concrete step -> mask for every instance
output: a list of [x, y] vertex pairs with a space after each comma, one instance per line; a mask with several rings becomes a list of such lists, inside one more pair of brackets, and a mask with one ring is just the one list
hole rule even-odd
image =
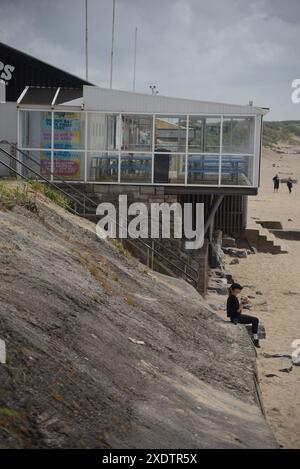
[[259, 239], [257, 246], [258, 251], [261, 252], [266, 252], [264, 253], [272, 252], [274, 245], [272, 241], [270, 241], [263, 239]]
[[289, 253], [289, 250], [287, 246], [280, 244], [282, 245], [274, 245], [273, 251], [274, 250], [273, 254], [285, 254]]
[[269, 230], [272, 229], [282, 229], [282, 223], [278, 221], [264, 221], [258, 220], [260, 221], [256, 221], [256, 225], [257, 224]]
[[288, 248], [282, 243], [266, 228], [251, 219], [245, 232], [245, 236], [251, 246], [257, 247], [258, 251], [268, 253], [277, 254], [288, 253]]

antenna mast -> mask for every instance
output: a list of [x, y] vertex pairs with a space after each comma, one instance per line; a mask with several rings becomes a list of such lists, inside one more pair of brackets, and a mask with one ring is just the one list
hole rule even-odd
[[134, 63], [133, 80], [133, 92], [135, 92], [136, 84], [136, 67], [137, 49], [137, 37], [138, 29], [136, 26], [135, 31], [135, 35], [134, 52]]
[[88, 81], [88, 0], [85, 0], [85, 59], [86, 77], [86, 81]]
[[113, 9], [112, 28], [112, 39], [111, 50], [111, 54], [110, 73], [110, 88], [112, 88], [113, 74], [113, 67], [114, 49], [114, 38], [115, 20], [115, 0], [113, 0]]

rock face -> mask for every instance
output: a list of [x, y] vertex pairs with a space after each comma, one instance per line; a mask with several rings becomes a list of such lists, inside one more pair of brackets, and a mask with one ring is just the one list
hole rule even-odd
[[277, 444], [257, 404], [253, 377], [255, 357], [245, 331], [219, 319], [196, 291], [184, 281], [149, 272], [139, 262], [124, 253], [120, 244], [96, 240], [93, 225], [45, 202], [40, 201], [38, 215], [16, 207], [12, 212], [0, 212], [0, 336], [7, 344], [7, 364], [0, 367], [0, 448], [7, 448], [222, 448], [274, 448]]
[[246, 249], [230, 248], [225, 248], [224, 246], [223, 251], [226, 255], [227, 254], [232, 257], [237, 258], [247, 258], [247, 251]]
[[237, 247], [235, 238], [227, 236], [223, 236], [222, 241], [222, 248], [235, 248]]
[[217, 278], [211, 278], [209, 284], [208, 290], [211, 291], [213, 291], [221, 295], [228, 295], [228, 290], [229, 286], [227, 283], [227, 279], [221, 278], [215, 277]]
[[231, 260], [233, 261], [230, 262], [230, 265], [234, 265], [239, 264], [239, 259], [235, 258]]

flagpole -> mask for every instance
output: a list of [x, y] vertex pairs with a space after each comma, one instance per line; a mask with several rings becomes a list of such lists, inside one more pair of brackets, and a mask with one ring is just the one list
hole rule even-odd
[[86, 81], [88, 81], [88, 0], [85, 0], [85, 59], [86, 77]]
[[111, 49], [111, 53], [110, 72], [110, 88], [112, 88], [113, 78], [113, 67], [114, 49], [114, 39], [115, 21], [115, 0], [113, 0], [113, 8], [112, 27], [112, 38]]
[[138, 29], [136, 26], [135, 31], [135, 37], [134, 54], [134, 63], [133, 80], [133, 92], [135, 92], [136, 84], [136, 66], [137, 48], [137, 37]]

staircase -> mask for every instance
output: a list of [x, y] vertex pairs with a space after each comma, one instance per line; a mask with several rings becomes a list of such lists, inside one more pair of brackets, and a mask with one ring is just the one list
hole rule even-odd
[[[161, 239], [144, 238], [144, 244], [132, 239], [128, 238], [122, 240], [124, 247], [142, 262], [152, 269], [171, 276], [183, 276], [189, 283], [193, 284], [197, 287], [198, 283], [199, 269], [199, 264], [203, 264], [204, 260], [202, 250], [196, 251], [186, 251], [181, 240], [175, 239]], [[72, 197], [76, 197], [80, 202], [79, 206], [73, 205], [73, 208], [82, 216], [96, 223], [101, 217], [96, 214], [96, 209], [99, 203], [106, 202], [114, 203], [118, 194], [109, 192], [95, 193], [90, 184], [80, 185], [81, 196], [76, 188], [70, 184], [66, 185], [60, 182], [60, 187]], [[171, 231], [172, 233], [173, 227], [171, 222]], [[103, 185], [101, 188], [103, 192]], [[115, 206], [117, 210], [117, 204]]]
[[[33, 158], [29, 156], [23, 151], [14, 146], [16, 152], [23, 157], [19, 159], [0, 145], [0, 165], [12, 172], [14, 175], [29, 182], [34, 178], [48, 185], [62, 194], [70, 200], [70, 205], [68, 208], [72, 213], [92, 220], [96, 222], [99, 218], [96, 214], [97, 205], [101, 202], [107, 201], [111, 202], [112, 195], [108, 189], [106, 194], [91, 193], [90, 186], [85, 184], [78, 186], [63, 180], [53, 182], [49, 179], [53, 176], [50, 172], [47, 179], [39, 173], [40, 163]], [[141, 238], [133, 239], [127, 238], [126, 243], [135, 251], [138, 245], [139, 259], [146, 259], [148, 267], [166, 273], [166, 274], [181, 277], [196, 287], [201, 293], [205, 293], [202, 289], [199, 279], [200, 273], [202, 266], [198, 267], [188, 259], [175, 251], [172, 246], [168, 247], [164, 245], [158, 240], [153, 241], [148, 239], [145, 240]], [[12, 162], [21, 166], [21, 170], [12, 166]], [[33, 168], [28, 165], [34, 163]], [[26, 163], [22, 160], [25, 156]]]
[[[202, 295], [206, 295], [207, 287], [208, 263], [208, 247], [206, 242], [201, 249], [194, 251], [186, 251], [181, 239], [154, 239], [148, 238], [136, 239], [128, 238], [122, 240], [122, 243], [127, 250], [151, 269], [165, 274], [170, 276], [181, 277], [194, 286]], [[96, 213], [96, 209], [99, 203], [106, 202], [114, 203], [117, 210], [118, 187], [114, 187], [111, 191], [102, 186], [99, 187], [99, 191], [90, 185], [86, 184], [80, 184], [81, 196], [78, 192], [78, 188], [71, 184], [64, 184], [62, 181], [59, 186], [72, 197], [76, 197], [80, 202], [79, 206], [73, 205], [73, 208], [82, 216], [96, 223], [100, 217]], [[130, 193], [128, 203], [136, 201], [130, 199]], [[173, 226], [171, 221], [171, 234], [173, 231]]]
[[250, 219], [247, 227], [242, 234], [237, 235], [239, 247], [250, 248], [256, 248], [258, 252], [269, 253], [274, 255], [281, 254], [285, 254], [289, 252], [287, 247], [278, 239], [266, 228], [261, 225], [257, 224], [254, 220]]

